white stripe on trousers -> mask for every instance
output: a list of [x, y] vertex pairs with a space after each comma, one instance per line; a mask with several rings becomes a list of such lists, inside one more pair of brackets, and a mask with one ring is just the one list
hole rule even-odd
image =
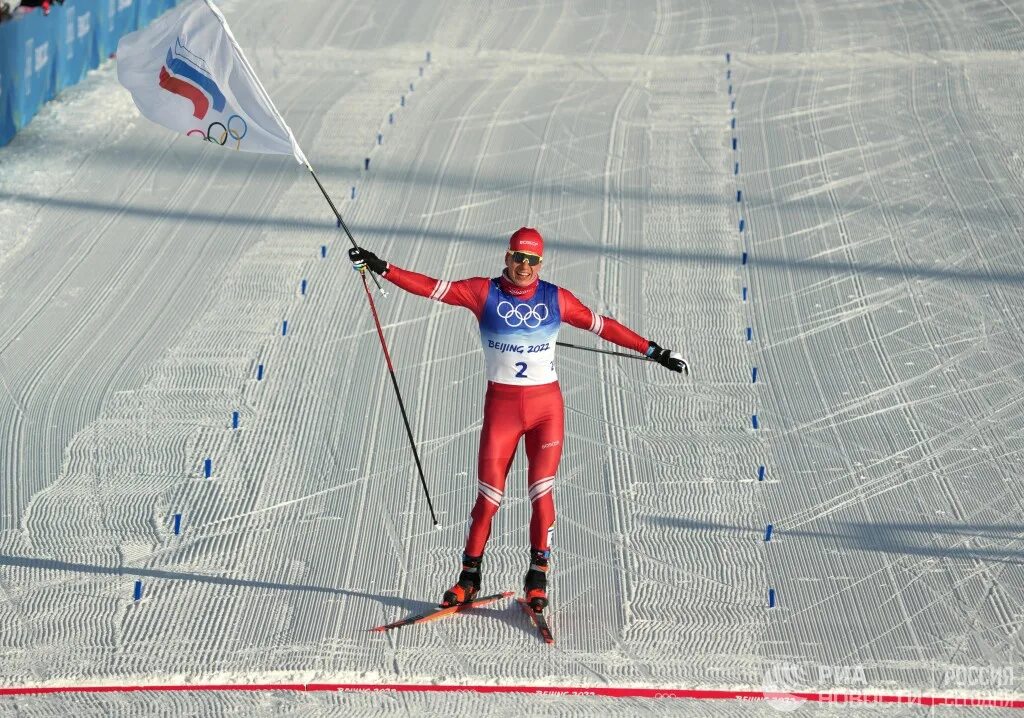
[[554, 476], [550, 477], [546, 477], [539, 480], [529, 488], [529, 494], [531, 502], [535, 501], [551, 492], [553, 490]]
[[500, 506], [503, 494], [503, 492], [490, 485], [480, 481], [478, 484], [478, 493], [496, 506]]

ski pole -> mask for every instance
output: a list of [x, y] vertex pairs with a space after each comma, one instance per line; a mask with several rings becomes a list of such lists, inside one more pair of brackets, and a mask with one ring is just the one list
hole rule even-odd
[[[315, 181], [336, 217], [337, 226], [343, 229], [352, 244], [352, 246], [358, 248], [356, 241], [345, 223], [340, 213], [317, 176], [311, 165], [308, 162], [306, 165]], [[388, 297], [386, 292], [378, 281], [376, 276], [370, 275], [382, 296]]]
[[594, 348], [580, 346], [569, 343], [558, 341], [557, 345], [581, 350], [627, 358], [635, 359], [645, 361], [653, 361], [652, 357], [642, 356], [644, 355], [631, 354]]
[[382, 348], [390, 376], [397, 398], [404, 424], [414, 456], [420, 479], [434, 526], [440, 528], [436, 517], [420, 460], [404, 404], [397, 381], [394, 369], [373, 299], [365, 277], [366, 271], [365, 267], [360, 270], [360, 276], [369, 302], [377, 332]]
[[[372, 296], [368, 288], [365, 275], [365, 267], [359, 271], [365, 292], [368, 299], [374, 321], [404, 423], [414, 457], [422, 487], [424, 491], [434, 526], [440, 528], [434, 510], [415, 442], [397, 380]], [[320, 181], [311, 165], [307, 162], [306, 166], [336, 217], [338, 227], [342, 228], [353, 246], [358, 249], [358, 245], [326, 190]], [[371, 272], [371, 277], [381, 294], [386, 298], [387, 294], [376, 278]]]

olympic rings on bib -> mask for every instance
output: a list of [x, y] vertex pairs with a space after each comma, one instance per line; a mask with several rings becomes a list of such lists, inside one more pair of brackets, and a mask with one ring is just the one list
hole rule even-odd
[[510, 302], [502, 300], [496, 307], [496, 312], [506, 323], [510, 327], [526, 326], [531, 329], [539, 327], [541, 323], [548, 319], [549, 313], [547, 305], [540, 303], [535, 306], [524, 304], [514, 305]]
[[246, 120], [236, 114], [229, 117], [226, 125], [218, 121], [211, 123], [206, 131], [199, 129], [194, 129], [187, 132], [187, 136], [191, 137], [195, 136], [207, 141], [223, 146], [227, 143], [229, 137], [238, 143], [236, 149], [240, 149], [240, 142], [247, 134], [248, 130]]

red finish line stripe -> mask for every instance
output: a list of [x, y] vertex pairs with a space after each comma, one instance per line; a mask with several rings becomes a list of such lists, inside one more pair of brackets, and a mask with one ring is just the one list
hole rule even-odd
[[562, 695], [624, 698], [781, 701], [832, 703], [892, 703], [931, 706], [946, 705], [1024, 709], [1024, 699], [884, 694], [830, 693], [808, 692], [780, 693], [711, 689], [648, 688], [638, 687], [586, 687], [564, 686], [408, 684], [315, 683], [311, 684], [247, 684], [88, 686], [0, 687], [0, 696], [36, 695], [80, 693], [191, 692], [229, 691], [356, 692], [382, 692], [389, 691], [435, 693], [456, 693]]

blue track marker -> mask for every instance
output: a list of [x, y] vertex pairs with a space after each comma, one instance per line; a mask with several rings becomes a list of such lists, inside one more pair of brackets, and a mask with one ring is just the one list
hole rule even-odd
[[745, 230], [745, 221], [742, 217], [739, 221], [739, 231], [742, 232]]
[[748, 261], [748, 252], [744, 251], [741, 258], [741, 263], [742, 265], [746, 265]]
[[771, 539], [773, 530], [773, 525], [768, 523], [765, 530], [764, 541], [768, 543]]
[[768, 594], [768, 607], [770, 608], [775, 607], [776, 603], [776, 596], [774, 588], [770, 588]]
[[179, 535], [181, 527], [181, 521], [182, 515], [179, 513], [174, 515], [173, 520], [173, 531], [175, 535]]
[[257, 368], [257, 381], [262, 381], [264, 372], [264, 366], [263, 364], [259, 364]]
[[765, 476], [766, 470], [764, 465], [758, 466], [758, 481], [765, 481]]
[[283, 320], [282, 325], [282, 336], [287, 336], [288, 326], [288, 322], [287, 320]]
[[143, 584], [141, 580], [136, 580], [134, 586], [134, 600], [139, 602], [142, 598], [143, 592]]
[[232, 429], [238, 429], [239, 425], [239, 420], [240, 416], [238, 411], [232, 411]]
[[759, 429], [759, 423], [758, 418], [756, 414], [752, 415], [752, 428], [755, 430]]
[[737, 190], [736, 195], [736, 200], [739, 204], [742, 200], [742, 192], [741, 190]]
[[308, 284], [306, 279], [302, 279], [300, 285], [300, 294], [304, 296], [306, 295], [307, 287]]
[[756, 366], [752, 368], [751, 376], [752, 374], [752, 383], [756, 383], [757, 381], [758, 370]]
[[209, 479], [212, 475], [212, 459], [207, 457], [204, 461], [204, 476]]
[[753, 328], [749, 327], [746, 330], [746, 341], [751, 343], [752, 339], [752, 329]]
[[739, 169], [739, 164], [740, 163], [736, 162], [734, 164], [734, 175], [738, 175]]
[[743, 286], [742, 291], [742, 302], [746, 302], [748, 298], [748, 288]]

